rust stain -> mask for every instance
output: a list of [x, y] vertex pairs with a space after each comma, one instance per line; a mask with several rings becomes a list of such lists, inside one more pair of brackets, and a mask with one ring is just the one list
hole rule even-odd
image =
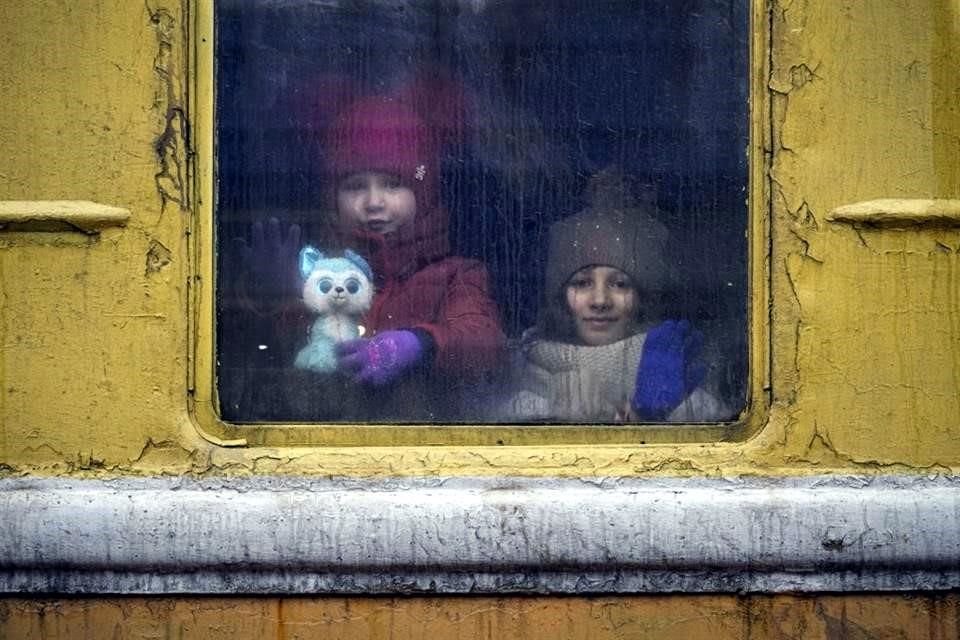
[[286, 635], [284, 615], [284, 602], [283, 598], [277, 598], [277, 623], [276, 627], [277, 631], [276, 640], [286, 640]]
[[[681, 637], [696, 640], [783, 639], [872, 640], [906, 638], [937, 640], [957, 637], [957, 595], [903, 594], [699, 596], [626, 596], [615, 598], [482, 597], [424, 598], [310, 598], [260, 599], [253, 597], [74, 598], [0, 599], [0, 637], [63, 640], [77, 638], [167, 638], [181, 640], [242, 640], [275, 636], [279, 640], [311, 638], [458, 638], [480, 640], [499, 638], [598, 640]], [[270, 611], [276, 612], [276, 636], [268, 632]], [[301, 626], [288, 634], [286, 624]]]
[[843, 607], [839, 618], [826, 613], [820, 605], [816, 611], [825, 624], [825, 640], [879, 640], [894, 637], [908, 637], [902, 633], [892, 636], [888, 633], [878, 633], [848, 619], [847, 608]]

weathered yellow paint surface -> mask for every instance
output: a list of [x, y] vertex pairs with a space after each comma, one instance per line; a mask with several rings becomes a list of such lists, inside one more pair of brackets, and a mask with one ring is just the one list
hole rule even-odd
[[22, 640], [84, 640], [96, 638], [178, 640], [245, 640], [250, 638], [288, 640], [345, 640], [370, 638], [468, 640], [483, 638], [538, 640], [598, 640], [632, 638], [703, 640], [782, 639], [807, 640], [866, 640], [870, 639], [949, 640], [960, 635], [960, 602], [957, 595], [896, 596], [872, 594], [852, 598], [837, 596], [689, 596], [682, 599], [660, 596], [609, 598], [441, 598], [419, 599], [392, 598], [194, 599], [146, 599], [142, 598], [21, 600], [0, 601], [0, 637]]
[[[757, 434], [746, 442], [657, 445], [454, 447], [220, 447], [202, 438], [189, 409], [191, 295], [208, 284], [209, 274], [192, 268], [210, 254], [201, 236], [197, 255], [188, 250], [198, 214], [187, 161], [188, 11], [174, 0], [136, 4], [107, 0], [87, 0], [67, 5], [7, 3], [2, 23], [3, 91], [7, 115], [0, 124], [0, 200], [88, 200], [130, 211], [128, 226], [94, 234], [22, 230], [0, 232], [0, 281], [3, 290], [0, 462], [9, 473], [47, 474], [168, 473], [485, 474], [778, 474], [846, 471], [960, 469], [960, 307], [957, 296], [958, 245], [956, 227], [862, 228], [826, 220], [836, 206], [878, 198], [957, 198], [960, 181], [960, 80], [956, 74], [958, 17], [954, 2], [919, 0], [885, 3], [774, 2], [771, 11], [769, 63], [758, 51], [756, 73], [770, 73], [757, 98], [758, 133], [768, 128], [770, 203], [758, 201], [757, 247], [770, 254], [766, 272], [761, 261], [756, 295], [763, 298], [762, 278], [770, 276], [770, 408], [758, 397]], [[765, 322], [758, 323], [756, 345], [766, 346]]]
[[[29, 473], [132, 466], [141, 454], [179, 444], [183, 429], [187, 338], [185, 296], [187, 273], [185, 230], [191, 214], [176, 202], [184, 199], [183, 141], [164, 133], [175, 128], [183, 87], [183, 15], [179, 3], [76, 2], [72, 3], [5, 3], [2, 12], [3, 95], [5, 116], [0, 127], [0, 200], [86, 200], [130, 210], [129, 226], [104, 230], [99, 236], [64, 233], [0, 232], [0, 286], [3, 292], [0, 439], [0, 463]], [[179, 457], [193, 455], [190, 446]]]
[[[879, 198], [960, 198], [960, 9], [950, 0], [862, 2], [778, 1], [770, 9], [771, 51], [759, 55], [770, 115], [756, 130], [768, 132], [770, 203], [759, 202], [757, 238], [771, 237], [767, 266], [758, 271], [770, 281], [770, 406], [756, 435], [745, 442], [720, 444], [490, 447], [222, 448], [201, 437], [189, 411], [191, 293], [209, 274], [193, 275], [190, 236], [197, 214], [187, 163], [187, 8], [176, 0], [78, 0], [71, 2], [3, 2], [0, 11], [0, 87], [4, 108], [0, 136], [0, 200], [89, 201], [130, 211], [126, 228], [107, 227], [99, 233], [0, 230], [0, 473], [38, 475], [323, 473], [364, 475], [403, 474], [709, 475], [960, 471], [960, 234], [956, 227], [862, 228], [826, 219], [840, 205]], [[711, 638], [955, 638], [959, 634], [957, 597], [872, 595], [843, 597], [678, 597], [530, 599], [128, 599], [0, 601], [0, 636], [14, 638], [155, 637], [159, 638], [460, 637], [591, 638], [654, 637]]]

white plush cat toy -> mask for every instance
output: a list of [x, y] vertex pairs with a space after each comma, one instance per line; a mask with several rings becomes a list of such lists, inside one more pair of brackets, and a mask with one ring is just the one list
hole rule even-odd
[[328, 257], [311, 245], [302, 249], [299, 255], [300, 272], [304, 282], [302, 297], [306, 305], [319, 315], [310, 329], [308, 343], [298, 353], [294, 363], [294, 367], [321, 372], [333, 372], [336, 368], [335, 344], [360, 337], [358, 321], [371, 305], [373, 290], [371, 269], [363, 258], [351, 250], [345, 250], [342, 257]]

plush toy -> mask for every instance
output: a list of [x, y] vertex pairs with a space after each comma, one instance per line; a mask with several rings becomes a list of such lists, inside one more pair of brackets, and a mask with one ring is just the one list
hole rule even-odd
[[344, 252], [342, 257], [328, 257], [312, 246], [306, 246], [299, 254], [300, 273], [304, 280], [303, 299], [306, 305], [319, 315], [310, 329], [308, 343], [298, 353], [294, 363], [294, 367], [321, 372], [331, 372], [336, 369], [337, 361], [334, 345], [359, 338], [358, 320], [370, 307], [373, 295], [372, 272], [367, 262], [360, 256], [349, 249]]

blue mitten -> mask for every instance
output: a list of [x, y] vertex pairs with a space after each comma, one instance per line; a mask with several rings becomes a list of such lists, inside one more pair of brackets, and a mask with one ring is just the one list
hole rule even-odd
[[672, 411], [704, 381], [706, 369], [700, 358], [704, 337], [686, 321], [677, 321], [666, 321], [650, 330], [646, 335], [636, 380], [632, 406], [639, 417], [646, 420], [665, 420]]
[[424, 346], [414, 331], [397, 330], [383, 332], [369, 339], [359, 339], [337, 344], [338, 369], [352, 377], [354, 381], [380, 386], [393, 382], [406, 371], [420, 362], [424, 355]]

